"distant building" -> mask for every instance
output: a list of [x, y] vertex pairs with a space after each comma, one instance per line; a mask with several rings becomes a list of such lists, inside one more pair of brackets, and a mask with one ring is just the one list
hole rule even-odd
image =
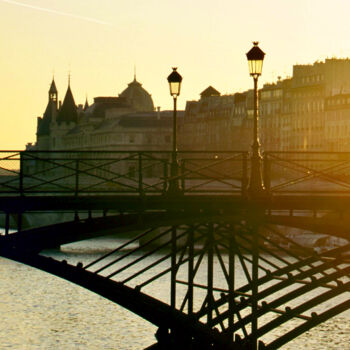
[[[260, 113], [262, 146], [266, 150], [313, 151], [326, 151], [334, 149], [335, 138], [329, 137], [329, 118], [333, 119], [332, 124], [336, 123], [335, 113], [341, 114], [339, 104], [335, 111], [335, 106], [327, 105], [328, 115], [326, 119], [326, 101], [331, 104], [333, 100], [332, 96], [341, 96], [350, 93], [350, 59], [327, 59], [323, 62], [318, 62], [308, 65], [294, 65], [292, 77], [273, 84], [265, 84], [260, 91]], [[343, 103], [340, 108], [344, 108], [342, 125], [350, 125], [350, 120], [345, 110], [349, 107]]]
[[283, 80], [279, 79], [276, 83], [270, 84], [265, 84], [263, 88], [260, 91], [260, 121], [260, 140], [265, 150], [280, 150], [287, 149], [289, 144], [289, 132], [287, 124], [287, 119], [290, 113], [290, 94], [289, 89], [291, 80], [287, 79]]
[[350, 93], [345, 94], [337, 94], [329, 97], [325, 99], [324, 110], [325, 108], [325, 132], [326, 138], [325, 142], [327, 143], [329, 151], [350, 151]]
[[252, 103], [249, 104], [248, 92], [243, 94], [225, 95], [221, 95], [214, 87], [210, 86], [202, 92], [198, 101], [187, 101], [183, 122], [179, 128], [179, 149], [188, 150], [205, 150], [209, 151], [218, 150], [228, 151], [237, 150], [245, 150], [251, 137], [246, 132], [252, 128], [250, 126], [252, 118], [248, 115], [252, 110]]
[[[348, 100], [350, 92], [350, 59], [327, 59], [323, 62], [318, 62], [308, 65], [294, 65], [293, 70], [293, 77], [282, 80], [280, 77], [277, 82], [264, 85], [259, 92], [259, 131], [262, 150], [273, 151], [309, 151], [350, 150], [350, 144], [347, 140], [350, 135], [350, 123], [349, 104], [344, 102]], [[211, 150], [250, 150], [253, 124], [253, 90], [228, 95], [223, 95], [210, 86], [201, 93], [199, 101], [187, 101], [185, 115], [179, 133], [179, 145], [180, 149]]]
[[[350, 66], [350, 59], [327, 59], [324, 61], [306, 65], [294, 65], [292, 77], [264, 85], [259, 91], [259, 121], [262, 150], [289, 151], [313, 151], [350, 150]], [[96, 97], [92, 105], [76, 105], [69, 85], [62, 105], [59, 101], [56, 86], [53, 80], [49, 90], [48, 103], [43, 116], [38, 118], [37, 139], [35, 145], [27, 145], [28, 149], [49, 150], [172, 150], [172, 111], [155, 111], [152, 97], [135, 78], [119, 96], [105, 97]], [[253, 117], [253, 90], [223, 96], [214, 87], [210, 86], [200, 94], [200, 100], [187, 101], [185, 111], [178, 111], [178, 133], [178, 150], [202, 150], [213, 151], [250, 150], [252, 139]]]
[[[118, 97], [94, 97], [94, 102], [90, 107], [86, 101], [84, 108], [81, 104], [77, 107], [69, 84], [62, 104], [58, 102], [58, 94], [54, 79], [49, 89], [48, 104], [43, 116], [38, 118], [37, 129], [37, 139], [35, 145], [28, 145], [27, 149], [42, 150], [152, 150], [171, 150], [172, 128], [172, 111], [155, 111], [152, 97], [135, 78]], [[178, 111], [179, 121], [183, 116], [183, 111]]]

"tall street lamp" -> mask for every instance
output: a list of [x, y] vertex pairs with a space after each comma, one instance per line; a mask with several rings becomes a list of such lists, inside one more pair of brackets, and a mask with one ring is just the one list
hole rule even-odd
[[[260, 145], [258, 133], [258, 79], [262, 72], [263, 61], [265, 54], [258, 46], [258, 42], [253, 42], [254, 46], [246, 55], [248, 60], [250, 74], [254, 80], [254, 123], [253, 138], [251, 160], [251, 173], [249, 187], [248, 186], [249, 195], [253, 198], [258, 198], [265, 194], [265, 190], [262, 178], [261, 167]], [[258, 230], [259, 224], [258, 213], [255, 211], [252, 223], [252, 278], [251, 301], [252, 314], [251, 329], [252, 350], [257, 350], [258, 346], [257, 342], [258, 338], [257, 334], [258, 326], [258, 319], [257, 315], [258, 311], [258, 284], [259, 272], [258, 268], [259, 260], [259, 241]]]
[[173, 68], [172, 72], [167, 78], [169, 85], [170, 90], [170, 94], [173, 98], [174, 105], [173, 116], [173, 129], [172, 148], [171, 171], [170, 176], [171, 174], [171, 179], [169, 183], [168, 192], [173, 193], [178, 192], [180, 189], [179, 181], [178, 179], [179, 165], [177, 159], [177, 102], [177, 98], [180, 94], [181, 85], [182, 79], [181, 75], [177, 72], [177, 68]]
[[251, 172], [250, 181], [248, 189], [252, 196], [257, 195], [263, 194], [265, 189], [262, 178], [261, 165], [260, 145], [258, 133], [258, 79], [262, 72], [263, 62], [265, 54], [258, 46], [258, 42], [253, 42], [254, 46], [246, 55], [248, 60], [249, 70], [250, 76], [252, 76], [254, 81], [254, 117], [253, 140], [252, 146], [251, 165]]

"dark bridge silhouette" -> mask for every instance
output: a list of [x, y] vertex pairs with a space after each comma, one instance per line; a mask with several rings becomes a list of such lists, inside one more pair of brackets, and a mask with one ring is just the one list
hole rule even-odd
[[[266, 190], [258, 195], [248, 191], [250, 165], [247, 152], [178, 152], [179, 170], [175, 175], [170, 171], [171, 156], [170, 152], [19, 152], [5, 151], [0, 161], [0, 209], [4, 212], [5, 234], [0, 237], [0, 252], [2, 256], [27, 264], [68, 280], [101, 295], [146, 319], [158, 327], [154, 349], [276, 349], [313, 327], [350, 308], [350, 220], [347, 214], [350, 202], [350, 153], [268, 152], [264, 153], [263, 176]], [[112, 233], [116, 237], [115, 246], [92, 261], [58, 261], [49, 256], [48, 248]], [[328, 243], [316, 249], [302, 241], [304, 230], [327, 234]], [[41, 226], [41, 219], [48, 213], [64, 214], [64, 221]], [[153, 293], [164, 284], [168, 286], [168, 298], [164, 301]], [[26, 227], [25, 216], [39, 217], [36, 227]], [[288, 227], [297, 229], [292, 237], [288, 233]], [[177, 191], [169, 191], [169, 183], [177, 187]]]

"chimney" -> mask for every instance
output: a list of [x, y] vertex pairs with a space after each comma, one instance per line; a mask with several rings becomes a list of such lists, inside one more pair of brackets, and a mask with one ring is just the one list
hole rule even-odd
[[157, 109], [157, 120], [160, 120], [160, 108], [162, 107], [158, 106]]

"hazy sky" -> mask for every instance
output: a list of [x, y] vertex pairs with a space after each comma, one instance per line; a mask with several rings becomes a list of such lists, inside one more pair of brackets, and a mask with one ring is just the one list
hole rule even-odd
[[84, 103], [87, 93], [90, 104], [95, 96], [110, 96], [120, 94], [133, 78], [134, 64], [137, 70], [137, 78], [152, 95], [155, 105], [167, 110], [173, 106], [166, 79], [175, 65], [183, 78], [182, 94], [179, 99], [179, 107], [184, 108], [186, 100], [198, 99], [199, 93], [211, 84], [222, 93], [231, 93], [248, 89], [252, 86], [245, 54], [251, 48], [253, 40], [259, 40], [261, 48], [266, 52], [263, 73], [260, 83], [275, 81], [278, 76], [291, 75], [293, 63], [309, 63], [332, 56], [350, 57], [350, 31], [349, 24], [350, 2], [346, 0], [183, 0], [174, 1], [164, 0], [0, 0], [0, 94], [1, 98], [0, 109], [1, 126], [0, 131], [0, 149], [23, 149], [26, 143], [35, 141], [36, 117], [42, 115], [47, 103], [47, 92], [54, 72], [59, 98], [63, 99], [67, 86], [68, 70], [72, 71], [71, 85], [76, 103]]

